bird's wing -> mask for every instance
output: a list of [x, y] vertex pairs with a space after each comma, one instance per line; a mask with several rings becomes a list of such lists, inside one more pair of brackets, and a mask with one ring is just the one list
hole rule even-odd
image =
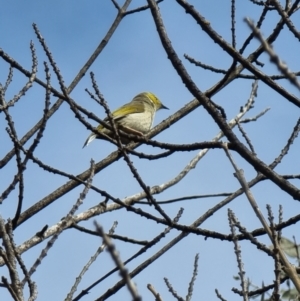
[[[115, 121], [120, 120], [130, 114], [136, 113], [140, 113], [144, 112], [144, 108], [143, 104], [135, 103], [133, 104], [135, 105], [130, 106], [130, 103], [124, 105], [118, 109], [112, 112], [112, 116]], [[97, 126], [97, 130], [101, 131], [104, 127], [100, 124]], [[110, 121], [109, 120], [107, 116], [103, 121], [106, 122]], [[90, 136], [92, 137], [93, 136], [93, 132]], [[95, 133], [94, 135], [96, 136]]]
[[[131, 105], [129, 104], [124, 105], [118, 109], [113, 112], [112, 113], [114, 120], [116, 120], [121, 119], [130, 114], [136, 113], [140, 113], [144, 112], [144, 105], [139, 103], [136, 103], [135, 101], [135, 103]], [[107, 119], [106, 117], [105, 119]]]

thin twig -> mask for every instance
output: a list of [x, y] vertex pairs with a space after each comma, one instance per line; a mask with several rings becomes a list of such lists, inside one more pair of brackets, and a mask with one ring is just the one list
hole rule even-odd
[[99, 234], [99, 236], [103, 238], [103, 242], [107, 247], [107, 249], [119, 270], [122, 278], [125, 281], [128, 288], [132, 296], [134, 301], [142, 301], [141, 297], [138, 293], [137, 289], [130, 276], [130, 275], [125, 267], [124, 263], [121, 260], [115, 246], [114, 245], [111, 241], [110, 239], [103, 230], [103, 229], [99, 224], [95, 222], [94, 224]]

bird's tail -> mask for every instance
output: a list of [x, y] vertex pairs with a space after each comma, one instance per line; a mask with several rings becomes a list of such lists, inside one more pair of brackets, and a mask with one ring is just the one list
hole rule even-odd
[[85, 142], [83, 146], [83, 149], [85, 147], [90, 143], [96, 138], [96, 134], [92, 133], [91, 133]]

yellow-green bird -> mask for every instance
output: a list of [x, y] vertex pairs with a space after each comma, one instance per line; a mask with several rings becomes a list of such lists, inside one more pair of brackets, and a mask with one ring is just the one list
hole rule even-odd
[[[115, 123], [118, 128], [125, 132], [129, 134], [141, 135], [145, 134], [149, 132], [152, 126], [156, 111], [163, 109], [169, 109], [163, 105], [159, 99], [151, 92], [143, 92], [134, 97], [132, 101], [122, 106], [116, 110], [112, 112], [112, 116]], [[100, 124], [96, 129], [96, 130], [113, 138], [113, 133]], [[93, 132], [89, 136], [85, 142], [83, 147], [87, 146], [91, 142], [96, 138], [104, 139]], [[121, 141], [125, 144], [130, 142], [128, 138], [121, 137]], [[103, 121], [110, 125], [108, 118], [105, 118]]]

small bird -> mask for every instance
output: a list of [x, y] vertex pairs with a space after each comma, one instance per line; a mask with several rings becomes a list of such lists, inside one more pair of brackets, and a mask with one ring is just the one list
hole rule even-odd
[[[152, 126], [156, 111], [163, 109], [169, 109], [163, 105], [159, 99], [151, 92], [143, 92], [134, 97], [132, 101], [124, 105], [116, 110], [112, 112], [112, 117], [117, 127], [126, 133], [131, 134], [142, 136], [150, 131]], [[97, 126], [96, 130], [108, 136], [113, 138], [113, 132], [101, 125]], [[84, 147], [90, 143], [96, 138], [105, 139], [92, 132], [88, 137], [83, 146]], [[124, 137], [120, 137], [123, 144], [126, 144], [130, 142], [130, 140]], [[103, 120], [109, 125], [110, 125], [108, 117]]]

